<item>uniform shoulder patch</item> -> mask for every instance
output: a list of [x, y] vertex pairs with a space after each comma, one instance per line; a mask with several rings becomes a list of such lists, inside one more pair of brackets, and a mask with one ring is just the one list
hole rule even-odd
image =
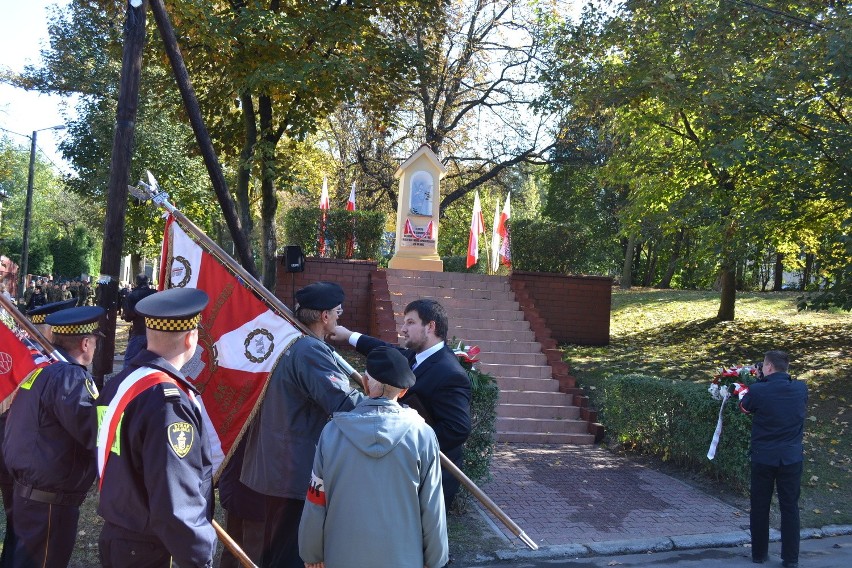
[[88, 376], [85, 380], [85, 386], [88, 392], [93, 399], [97, 399], [99, 395], [99, 391], [92, 377]]
[[194, 428], [189, 422], [177, 422], [170, 424], [167, 428], [167, 433], [168, 441], [172, 449], [179, 458], [184, 458], [190, 452], [194, 439]]

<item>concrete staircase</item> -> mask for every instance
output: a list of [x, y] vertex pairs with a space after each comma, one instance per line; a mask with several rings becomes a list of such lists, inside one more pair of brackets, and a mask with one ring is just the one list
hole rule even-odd
[[[506, 277], [461, 273], [443, 273], [387, 269], [386, 276], [391, 302], [397, 325], [401, 325], [404, 308], [410, 301], [421, 298], [435, 298], [446, 308], [449, 319], [448, 339], [455, 337], [470, 346], [478, 345], [480, 349], [478, 368], [496, 378], [500, 389], [497, 425], [497, 441], [521, 443], [590, 444], [595, 441], [598, 425], [594, 424], [595, 412], [583, 407], [587, 399], [574, 386], [574, 382], [546, 330], [542, 330], [537, 312], [531, 312], [538, 331], [533, 330]], [[547, 343], [544, 350], [540, 339]]]

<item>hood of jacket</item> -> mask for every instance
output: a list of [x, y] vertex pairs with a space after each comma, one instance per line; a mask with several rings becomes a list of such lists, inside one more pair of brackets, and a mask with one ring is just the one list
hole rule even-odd
[[416, 424], [424, 422], [415, 410], [402, 406], [396, 402], [383, 398], [375, 399], [369, 398], [360, 402], [352, 411], [343, 413], [336, 413], [332, 419], [338, 427], [341, 433], [359, 450], [370, 457], [377, 458], [384, 456], [396, 447], [412, 427]]

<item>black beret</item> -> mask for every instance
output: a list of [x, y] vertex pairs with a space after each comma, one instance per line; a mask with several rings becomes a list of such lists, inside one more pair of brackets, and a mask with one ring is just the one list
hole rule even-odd
[[98, 328], [98, 320], [106, 313], [103, 308], [96, 306], [84, 306], [66, 309], [50, 314], [45, 318], [45, 323], [51, 325], [53, 334], [58, 335], [104, 335]]
[[309, 285], [298, 290], [295, 296], [298, 307], [316, 310], [329, 310], [343, 303], [344, 299], [344, 292], [341, 286], [333, 282], [321, 281]]
[[33, 323], [38, 324], [45, 323], [46, 316], [53, 313], [73, 307], [76, 305], [77, 300], [73, 298], [72, 299], [46, 304], [35, 308], [27, 312], [27, 315]]
[[149, 295], [138, 302], [135, 307], [136, 312], [144, 317], [146, 327], [153, 330], [178, 332], [191, 330], [197, 328], [201, 318], [200, 313], [206, 306], [209, 300], [208, 295], [202, 290], [191, 288], [173, 288]]
[[402, 389], [408, 388], [414, 385], [416, 379], [408, 360], [395, 348], [384, 346], [379, 346], [371, 351], [367, 357], [366, 367], [369, 375], [378, 382]]

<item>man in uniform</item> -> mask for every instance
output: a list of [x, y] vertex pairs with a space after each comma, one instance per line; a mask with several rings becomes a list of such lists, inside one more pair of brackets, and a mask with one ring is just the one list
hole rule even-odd
[[101, 493], [98, 511], [105, 522], [99, 540], [100, 564], [106, 568], [167, 567], [173, 562], [184, 568], [212, 566], [217, 536], [211, 522], [213, 506], [212, 465], [209, 441], [197, 392], [179, 369], [192, 358], [197, 346], [200, 313], [208, 303], [208, 294], [198, 289], [174, 288], [148, 296], [136, 305], [136, 311], [146, 319], [148, 346], [129, 362], [122, 371], [107, 383], [98, 406], [99, 429], [97, 454]]
[[[435, 300], [421, 299], [409, 303], [404, 310], [404, 320], [400, 330], [401, 344], [399, 348], [411, 364], [417, 381], [399, 401], [417, 410], [426, 421], [435, 431], [442, 452], [458, 467], [462, 467], [463, 445], [471, 431], [470, 409], [471, 395], [471, 385], [467, 374], [445, 342], [448, 326], [448, 319], [443, 306]], [[339, 325], [333, 333], [332, 340], [347, 341], [361, 353], [368, 356], [374, 348], [390, 345], [378, 339], [353, 332]], [[449, 472], [443, 471], [443, 489], [446, 508], [450, 506], [460, 484], [459, 480]]]
[[[11, 560], [16, 544], [13, 517], [13, 479], [6, 466], [0, 450], [0, 493], [2, 493], [4, 509], [6, 516], [6, 529], [2, 553], [0, 553], [0, 568], [7, 568], [12, 566]], [[58, 302], [53, 304], [48, 304], [34, 310], [27, 314], [36, 329], [50, 342], [54, 339], [49, 325], [44, 322], [48, 314], [75, 306], [73, 302]], [[33, 359], [38, 366], [43, 366], [47, 361], [31, 339], [27, 338], [25, 342], [30, 349]], [[3, 404], [3, 410], [0, 414], [0, 443], [5, 435], [5, 426], [11, 401], [7, 399]]]
[[124, 357], [125, 363], [130, 360], [146, 346], [146, 330], [144, 318], [141, 314], [137, 313], [135, 309], [136, 304], [143, 299], [157, 292], [149, 286], [149, 281], [147, 275], [141, 273], [136, 276], [136, 286], [127, 296], [123, 304], [122, 315], [123, 320], [131, 323], [128, 342]]
[[97, 306], [62, 310], [47, 316], [46, 323], [52, 326], [55, 347], [66, 360], [35, 370], [22, 382], [9, 413], [5, 430], [4, 459], [14, 481], [13, 494], [14, 527], [17, 541], [13, 557], [13, 567], [65, 567], [69, 562], [76, 537], [79, 509], [95, 477], [94, 454], [96, 419], [95, 410], [96, 386], [86, 368], [93, 360], [97, 344], [97, 323], [105, 311]]
[[[448, 562], [447, 526], [441, 484], [439, 449], [435, 433], [414, 410], [397, 404], [397, 399], [416, 383], [406, 357], [392, 347], [377, 347], [367, 357], [367, 379], [370, 398], [360, 402], [352, 412], [336, 413], [323, 430], [317, 448], [305, 507], [299, 529], [300, 552], [307, 566], [320, 565], [366, 568], [389, 566], [396, 568], [441, 568]], [[368, 521], [364, 519], [364, 511], [376, 511]]]
[[241, 480], [247, 487], [266, 496], [266, 518], [262, 567], [303, 568], [298, 549], [298, 528], [310, 479], [310, 474], [317, 441], [329, 417], [335, 412], [349, 411], [365, 397], [350, 387], [346, 373], [338, 367], [331, 347], [323, 339], [333, 331], [342, 312], [344, 293], [338, 283], [318, 282], [297, 290], [295, 315], [308, 329], [311, 334], [298, 338], [283, 354], [272, 371], [264, 400], [248, 434]]

